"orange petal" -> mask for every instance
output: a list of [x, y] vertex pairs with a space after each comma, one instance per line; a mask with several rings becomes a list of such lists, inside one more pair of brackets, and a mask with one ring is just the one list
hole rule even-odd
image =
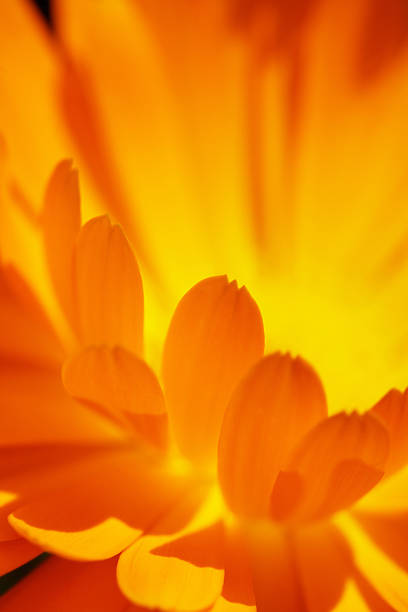
[[386, 428], [390, 438], [390, 451], [386, 466], [386, 472], [391, 473], [396, 471], [408, 463], [408, 447], [407, 443], [408, 431], [408, 389], [403, 393], [395, 389], [391, 389], [371, 410], [381, 421]]
[[[71, 559], [88, 560], [104, 559], [113, 556], [131, 544], [144, 530], [156, 528], [160, 533], [160, 525], [156, 527], [156, 523], [184, 495], [186, 488], [192, 484], [181, 478], [172, 478], [159, 467], [149, 466], [147, 456], [139, 456], [134, 450], [102, 451], [89, 457], [87, 461], [67, 469], [48, 491], [31, 496], [32, 500], [16, 509], [8, 518], [16, 531], [45, 550]], [[164, 525], [163, 529], [179, 529], [185, 517], [180, 515]]]
[[0, 3], [0, 56], [4, 58], [3, 67], [0, 73], [0, 89], [2, 93], [0, 103], [1, 131], [5, 138], [9, 150], [13, 173], [23, 187], [30, 202], [38, 211], [41, 205], [44, 186], [56, 161], [67, 155], [69, 150], [57, 103], [56, 82], [59, 63], [54, 41], [46, 25], [33, 4], [24, 0], [17, 0], [13, 2]]
[[303, 482], [304, 496], [294, 514], [298, 518], [315, 518], [335, 512], [352, 504], [372, 488], [381, 479], [388, 454], [389, 443], [387, 432], [377, 419], [367, 413], [363, 415], [340, 413], [321, 422], [305, 436], [294, 453], [289, 466], [290, 470], [298, 473]]
[[24, 564], [30, 560], [41, 554], [42, 550], [34, 546], [21, 538], [0, 543], [0, 575], [3, 575]]
[[66, 389], [73, 396], [105, 411], [126, 428], [130, 428], [136, 431], [146, 440], [158, 447], [164, 449], [167, 445], [167, 432], [168, 428], [166, 410], [162, 391], [159, 383], [155, 375], [145, 362], [121, 347], [110, 349], [106, 347], [89, 347], [67, 361], [63, 368], [63, 381]]
[[276, 609], [280, 612], [329, 612], [340, 599], [346, 579], [352, 570], [352, 559], [344, 539], [334, 526], [323, 524], [292, 532], [287, 531], [272, 524], [265, 524], [251, 529], [248, 540], [250, 551], [257, 608], [258, 612], [267, 612]]
[[408, 552], [406, 544], [408, 536], [408, 512], [397, 512], [393, 514], [377, 514], [357, 511], [352, 514], [359, 522], [374, 542], [391, 558], [403, 569], [408, 572]]
[[262, 319], [257, 306], [245, 287], [238, 289], [236, 282], [229, 283], [224, 275], [203, 280], [192, 288], [181, 300], [175, 312], [169, 328], [163, 355], [163, 380], [168, 409], [178, 443], [182, 451], [194, 461], [214, 460], [223, 415], [233, 389], [236, 384], [249, 367], [263, 354], [264, 338]]
[[[203, 610], [213, 604], [221, 593], [224, 575], [223, 570], [213, 566], [214, 562], [214, 550], [201, 540], [199, 532], [209, 527], [218, 519], [205, 503], [184, 529], [170, 537], [154, 535], [142, 537], [139, 541], [122, 553], [118, 565], [118, 584], [124, 595], [136, 604], [151, 608], [171, 611], [175, 609], [180, 611]], [[211, 537], [209, 541], [219, 547], [219, 539]], [[204, 550], [198, 550], [194, 547], [201, 541]], [[170, 514], [164, 518], [164, 523], [173, 520]], [[189, 501], [187, 496], [182, 503], [181, 509]], [[180, 512], [180, 506], [175, 508], [176, 514]], [[180, 543], [180, 537], [185, 539]], [[193, 491], [193, 496], [197, 494]]]
[[235, 522], [226, 527], [225, 540], [225, 573], [223, 589], [223, 597], [230, 602], [237, 602], [251, 606], [255, 605], [255, 597], [253, 587], [253, 580], [247, 544], [239, 525]]
[[55, 169], [49, 181], [45, 195], [42, 219], [47, 262], [53, 284], [63, 310], [69, 321], [73, 323], [74, 311], [73, 282], [73, 253], [76, 239], [80, 229], [80, 198], [77, 171], [72, 169], [72, 161], [66, 160], [59, 163]]
[[[101, 562], [87, 563], [76, 563], [53, 557], [45, 560], [33, 571], [0, 599], [3, 612], [32, 612], [37, 609], [43, 612], [70, 612], [74, 610], [92, 612], [122, 612], [126, 609], [126, 601], [117, 586], [115, 573], [116, 559]], [[142, 609], [132, 607], [128, 612], [143, 612]]]
[[326, 400], [320, 380], [308, 364], [298, 357], [293, 360], [290, 356], [277, 353], [266, 357], [257, 364], [236, 391], [226, 412], [221, 432], [219, 448], [219, 478], [226, 501], [234, 512], [249, 515], [267, 515], [269, 508], [269, 500], [275, 480], [294, 445], [303, 434], [327, 414]]
[[123, 438], [123, 432], [107, 419], [70, 398], [63, 388], [59, 372], [43, 368], [2, 362], [0, 369], [0, 444], [4, 445], [54, 443], [93, 443]]
[[250, 549], [250, 557], [252, 568], [254, 589], [256, 600], [256, 607], [259, 612], [265, 612], [276, 609], [280, 612], [308, 612], [303, 596], [301, 580], [297, 567], [294, 562], [294, 552], [284, 531], [272, 524], [264, 523], [264, 527], [251, 533], [249, 545]]
[[18, 272], [11, 266], [0, 266], [0, 356], [19, 361], [57, 366], [62, 359], [63, 353], [54, 331], [43, 310], [33, 293]]
[[0, 541], [7, 541], [15, 540], [17, 536], [16, 531], [11, 528], [8, 521], [9, 514], [32, 499], [37, 499], [60, 487], [62, 483], [68, 483], [75, 477], [90, 470], [90, 466], [99, 459], [100, 453], [114, 450], [112, 445], [102, 446], [98, 445], [66, 444], [51, 445], [43, 443], [39, 445], [24, 445], [0, 446]]
[[[91, 0], [77, 2], [62, 0], [56, 3], [56, 26], [76, 71], [82, 78], [64, 84], [64, 108], [68, 121], [96, 179], [105, 192], [107, 206], [127, 229], [123, 216], [126, 211], [137, 221], [141, 230], [138, 241], [131, 237], [140, 256], [140, 235], [149, 248], [154, 263], [158, 262], [165, 282], [170, 278], [177, 295], [196, 278], [233, 268], [234, 273], [246, 274], [252, 253], [247, 210], [247, 182], [244, 120], [245, 106], [243, 92], [247, 59], [238, 47], [228, 3], [187, 3], [181, 0], [167, 7], [127, 2], [95, 3]], [[192, 26], [199, 35], [191, 37]], [[172, 255], [161, 258], [163, 252]]]
[[111, 411], [136, 414], [161, 414], [165, 412], [164, 400], [160, 385], [155, 375], [145, 362], [121, 347], [116, 347], [112, 349], [105, 347], [89, 347], [70, 359], [64, 364], [63, 373], [63, 381], [66, 388], [72, 396], [95, 403]]
[[74, 288], [77, 304], [78, 332], [84, 345], [120, 345], [137, 354], [141, 354], [143, 346], [143, 292], [140, 272], [131, 248], [119, 226], [112, 226], [106, 216], [90, 220], [81, 230], [76, 245], [74, 271]]

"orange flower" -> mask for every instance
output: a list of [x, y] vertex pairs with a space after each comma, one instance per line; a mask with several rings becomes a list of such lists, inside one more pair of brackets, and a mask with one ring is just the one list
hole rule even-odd
[[[258, 610], [329, 610], [338, 604], [345, 609], [406, 609], [407, 560], [401, 540], [406, 532], [406, 394], [390, 389], [407, 385], [405, 293], [406, 267], [405, 111], [407, 98], [406, 3], [357, 1], [351, 7], [333, 0], [282, 2], [230, 0], [156, 2], [55, 0], [56, 37], [49, 34], [26, 0], [1, 5], [0, 131], [2, 135], [0, 232], [2, 255], [0, 289], [2, 508], [0, 563], [4, 572], [45, 550], [87, 563], [50, 559], [2, 600], [4, 609], [125, 609], [124, 593], [134, 604], [168, 610], [238, 610], [255, 604]], [[78, 159], [86, 201], [85, 220], [106, 209], [127, 230], [141, 263], [146, 297], [145, 347], [148, 361], [156, 371], [168, 317], [179, 296], [201, 278], [180, 303], [170, 325], [163, 357], [163, 393], [155, 374], [143, 360], [143, 296], [139, 268], [122, 231], [101, 216], [80, 227], [78, 180], [67, 161], [55, 169], [43, 203], [42, 188], [55, 161], [71, 155]], [[223, 272], [251, 287], [265, 317], [268, 357], [263, 357], [262, 317], [247, 291], [227, 282]], [[306, 362], [274, 351], [287, 350], [305, 357], [321, 375], [331, 412], [329, 417], [321, 382]], [[59, 588], [67, 575], [73, 584], [68, 599]], [[364, 410], [389, 391], [368, 413], [348, 412], [354, 405]], [[112, 573], [119, 554], [117, 587]]]
[[[137, 263], [121, 230], [105, 217], [94, 218], [81, 228], [76, 174], [68, 162], [61, 162], [50, 179], [41, 220], [50, 276], [68, 325], [66, 344], [60, 345], [47, 318], [19, 275], [11, 268], [2, 268], [3, 355], [3, 391], [13, 403], [13, 413], [2, 410], [2, 544], [3, 572], [45, 550], [70, 560], [88, 561], [79, 569], [71, 562], [49, 559], [3, 598], [4, 610], [45, 609], [105, 606], [105, 610], [122, 610], [126, 603], [121, 592], [136, 606], [169, 611], [232, 610], [256, 606], [256, 610], [331, 610], [337, 603], [347, 580], [352, 579], [369, 606], [388, 606], [368, 579], [354, 550], [353, 531], [360, 522], [399, 564], [400, 546], [390, 548], [387, 531], [396, 527], [389, 516], [383, 518], [355, 507], [350, 518], [331, 519], [352, 506], [383, 478], [407, 464], [407, 413], [404, 395], [392, 391], [367, 414], [341, 413], [328, 417], [325, 394], [318, 376], [304, 360], [277, 353], [263, 357], [264, 333], [261, 314], [247, 290], [219, 275], [197, 283], [181, 300], [172, 318], [163, 353], [162, 374], [164, 394], [153, 371], [143, 360], [143, 290]], [[67, 601], [60, 581], [71, 575], [74, 588]], [[116, 562], [119, 589], [113, 579]], [[88, 580], [92, 586], [83, 599]], [[324, 570], [331, 578], [321, 581]], [[43, 587], [52, 578], [52, 588]], [[21, 336], [14, 333], [24, 325]]]

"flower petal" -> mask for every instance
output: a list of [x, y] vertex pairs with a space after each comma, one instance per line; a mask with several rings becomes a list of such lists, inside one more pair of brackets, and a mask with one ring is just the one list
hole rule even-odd
[[[246, 57], [237, 43], [236, 33], [230, 25], [230, 7], [221, 3], [187, 3], [183, 0], [159, 8], [150, 3], [104, 2], [62, 0], [56, 4], [56, 26], [75, 72], [81, 75], [73, 87], [72, 79], [64, 84], [65, 103], [64, 109], [80, 148], [102, 188], [112, 213], [126, 228], [124, 213], [134, 219], [141, 230], [136, 240], [130, 236], [140, 256], [140, 237], [145, 238], [154, 264], [159, 261], [164, 281], [171, 279], [177, 296], [195, 278], [225, 270], [246, 275], [252, 255], [249, 214], [245, 207], [248, 198], [244, 122], [245, 107], [242, 93], [245, 82]], [[192, 28], [201, 34], [191, 37]], [[173, 255], [159, 259], [162, 252]]]
[[369, 513], [367, 512], [355, 511], [353, 515], [375, 543], [392, 559], [404, 570], [408, 573], [408, 553], [406, 545], [408, 534], [408, 511], [404, 512], [397, 512], [393, 514]]
[[238, 289], [236, 282], [229, 283], [224, 275], [203, 280], [192, 288], [181, 300], [175, 312], [169, 328], [163, 355], [163, 377], [166, 400], [177, 441], [183, 453], [195, 461], [215, 460], [218, 438], [224, 412], [234, 387], [249, 367], [263, 354], [264, 338], [262, 319], [258, 307], [245, 288]]
[[165, 449], [168, 443], [168, 423], [163, 394], [159, 383], [154, 373], [145, 362], [121, 347], [110, 348], [106, 347], [88, 347], [64, 363], [62, 376], [65, 387], [72, 396], [105, 412], [125, 428], [137, 433], [158, 448]]
[[297, 473], [302, 481], [303, 494], [298, 507], [294, 509], [293, 517], [306, 519], [321, 517], [347, 507], [355, 502], [374, 486], [381, 479], [388, 454], [389, 444], [387, 432], [377, 419], [367, 413], [363, 415], [340, 413], [321, 422], [304, 437], [295, 451], [289, 465], [290, 470]]
[[[354, 559], [356, 583], [366, 601], [375, 605], [370, 609], [377, 610], [376, 603], [380, 612], [390, 609], [384, 606], [384, 601], [390, 606], [391, 610], [406, 610], [408, 605], [408, 573], [402, 569], [370, 539], [361, 526], [350, 513], [339, 513], [335, 519], [336, 524], [341, 530], [349, 543]], [[367, 589], [366, 581], [371, 585], [371, 589]]]
[[[17, 508], [8, 519], [16, 531], [45, 550], [71, 559], [86, 560], [101, 560], [113, 556], [131, 544], [144, 530], [153, 528], [155, 524], [184, 494], [187, 487], [192, 485], [182, 478], [172, 478], [159, 467], [149, 466], [148, 457], [140, 456], [133, 449], [113, 452], [101, 452], [90, 457], [86, 463], [75, 466], [55, 482], [51, 491], [35, 496], [24, 505]], [[173, 523], [168, 522], [163, 528], [179, 528], [175, 518]], [[177, 516], [179, 521], [184, 517]]]
[[44, 200], [44, 206], [42, 214], [42, 220], [46, 254], [48, 267], [53, 284], [63, 310], [69, 321], [73, 323], [74, 315], [73, 276], [73, 257], [75, 242], [80, 229], [80, 198], [77, 171], [72, 169], [72, 161], [64, 160], [57, 165], [49, 181]]
[[85, 349], [65, 363], [63, 369], [63, 383], [70, 394], [78, 399], [86, 400], [102, 406], [108, 410], [116, 412], [139, 414], [162, 414], [166, 410], [160, 385], [155, 375], [145, 362], [130, 352], [120, 347], [91, 347]]
[[390, 438], [390, 451], [386, 466], [386, 474], [392, 473], [405, 466], [408, 462], [408, 446], [407, 442], [408, 436], [408, 389], [403, 393], [395, 389], [391, 389], [371, 410], [381, 421], [386, 428]]
[[[115, 573], [116, 559], [95, 563], [77, 563], [53, 557], [44, 561], [33, 571], [3, 596], [1, 602], [3, 612], [32, 612], [37, 609], [43, 612], [70, 612], [74, 610], [92, 612], [122, 612], [126, 609], [126, 601], [117, 587]], [[143, 612], [143, 610], [136, 608], [130, 608], [128, 612]]]
[[[180, 611], [203, 610], [213, 604], [221, 593], [224, 575], [223, 569], [211, 567], [213, 560], [203, 558], [197, 566], [190, 556], [196, 557], [197, 553], [194, 546], [195, 534], [217, 521], [219, 517], [211, 511], [211, 498], [209, 507], [206, 502], [184, 529], [169, 536], [152, 535], [143, 537], [121, 554], [118, 565], [118, 578], [119, 586], [125, 596], [138, 605], [170, 611], [176, 610]], [[173, 509], [173, 514], [185, 513], [184, 506], [192, 500], [186, 496], [181, 505]], [[189, 534], [193, 539], [184, 540], [184, 550], [180, 549], [173, 542]], [[174, 521], [170, 513], [163, 522]], [[166, 554], [175, 556], [161, 556], [160, 549]], [[189, 496], [196, 496], [198, 492], [192, 491]]]
[[37, 299], [21, 276], [13, 266], [0, 266], [0, 355], [9, 359], [25, 362], [58, 366], [63, 356], [62, 349], [49, 321]]
[[[50, 172], [56, 161], [66, 155], [69, 151], [57, 104], [56, 81], [59, 62], [53, 40], [46, 26], [32, 3], [21, 0], [9, 3], [2, 3], [0, 7], [0, 55], [4, 59], [3, 68], [0, 73], [0, 101], [1, 129], [9, 149], [13, 172], [23, 186], [32, 205], [39, 211], [42, 200], [43, 190]], [[29, 94], [29, 104], [26, 102]]]
[[120, 228], [111, 225], [107, 217], [100, 217], [91, 220], [82, 228], [76, 243], [74, 273], [74, 288], [77, 304], [78, 332], [84, 345], [120, 345], [137, 354], [141, 354], [143, 347], [143, 295], [142, 282], [138, 266], [130, 246]]
[[3, 575], [24, 564], [30, 560], [41, 554], [42, 550], [21, 538], [16, 539], [0, 543], [0, 575]]
[[49, 443], [91, 443], [116, 440], [123, 438], [123, 432], [107, 419], [72, 399], [64, 390], [58, 370], [10, 363], [2, 361], [0, 369], [0, 444], [4, 446]]
[[291, 533], [286, 531], [275, 525], [266, 523], [262, 526], [252, 527], [248, 536], [257, 608], [258, 612], [268, 612], [273, 609], [277, 609], [281, 612], [328, 612], [339, 600], [347, 577], [351, 570], [351, 559], [346, 542], [340, 533], [332, 526], [323, 524]]
[[233, 603], [222, 597], [220, 597], [217, 601], [215, 605], [211, 610], [211, 612], [256, 612], [255, 606], [249, 606], [237, 603]]
[[277, 353], [261, 359], [234, 393], [225, 415], [220, 437], [219, 450], [219, 477], [224, 496], [230, 508], [237, 513], [249, 515], [267, 515], [269, 511], [269, 502], [274, 482], [285, 463], [294, 445], [305, 432], [328, 414], [324, 392], [319, 379], [310, 366], [300, 358], [293, 359], [289, 356]]

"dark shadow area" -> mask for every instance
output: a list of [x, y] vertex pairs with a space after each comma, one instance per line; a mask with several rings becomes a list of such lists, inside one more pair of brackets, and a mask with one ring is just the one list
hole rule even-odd
[[0, 577], [0, 597], [6, 593], [10, 589], [37, 567], [47, 559], [50, 555], [47, 553], [42, 553], [42, 554], [23, 565]]
[[42, 14], [49, 25], [51, 26], [52, 22], [51, 20], [50, 5], [50, 1], [48, 0], [32, 0], [34, 4], [35, 4]]

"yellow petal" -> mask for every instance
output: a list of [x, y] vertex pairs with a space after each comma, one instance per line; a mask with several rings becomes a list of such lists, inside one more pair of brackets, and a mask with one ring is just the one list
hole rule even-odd
[[[9, 517], [10, 523], [19, 534], [48, 551], [70, 559], [85, 560], [102, 560], [116, 555], [136, 540], [143, 531], [155, 527], [160, 534], [160, 524], [155, 526], [174, 504], [185, 495], [186, 487], [192, 484], [181, 478], [172, 478], [158, 467], [149, 464], [149, 457], [140, 456], [133, 450], [102, 449], [89, 455], [84, 462], [70, 464], [44, 491], [40, 490], [25, 501], [23, 495], [22, 502]], [[162, 529], [179, 529], [184, 516], [177, 516]], [[13, 478], [9, 486], [13, 487]]]
[[[186, 553], [196, 555], [201, 553], [192, 546], [194, 539], [187, 546], [177, 551], [171, 544], [184, 535], [192, 535], [207, 527], [220, 517], [211, 515], [205, 503], [183, 530], [175, 533], [171, 536], [152, 535], [143, 537], [121, 554], [118, 565], [118, 580], [120, 589], [135, 604], [168, 611], [177, 610], [181, 612], [195, 610], [203, 610], [214, 604], [221, 593], [224, 574], [222, 569], [212, 567], [210, 560], [202, 560], [198, 566]], [[191, 496], [197, 495], [193, 491], [182, 501], [182, 505], [175, 508], [172, 513], [185, 512], [184, 507], [187, 503], [191, 503]], [[174, 520], [170, 515], [164, 518], [163, 523]], [[170, 545], [170, 553], [165, 551]], [[168, 554], [175, 556], [162, 556]]]
[[173, 425], [177, 441], [183, 453], [193, 460], [198, 462], [215, 461], [219, 433], [224, 412], [234, 387], [250, 366], [263, 355], [264, 339], [262, 319], [258, 307], [245, 288], [238, 289], [236, 282], [229, 283], [226, 277], [207, 278], [194, 286], [181, 300], [174, 314], [167, 336], [163, 357], [163, 377], [165, 394], [171, 421]]
[[225, 415], [220, 437], [218, 470], [221, 486], [227, 503], [234, 512], [250, 515], [266, 515], [269, 510], [269, 502], [275, 480], [279, 471], [284, 465], [294, 445], [305, 432], [328, 414], [323, 388], [317, 376], [310, 366], [300, 358], [293, 359], [289, 356], [277, 353], [266, 357], [256, 364], [234, 394]]
[[74, 292], [76, 299], [78, 332], [84, 345], [120, 345], [137, 354], [141, 354], [143, 346], [143, 292], [140, 272], [131, 248], [119, 226], [111, 226], [107, 217], [100, 217], [91, 220], [82, 228], [76, 243], [74, 270]]
[[231, 602], [224, 598], [220, 597], [215, 605], [211, 610], [211, 612], [256, 612], [255, 606], [247, 606], [242, 604], [236, 603]]

